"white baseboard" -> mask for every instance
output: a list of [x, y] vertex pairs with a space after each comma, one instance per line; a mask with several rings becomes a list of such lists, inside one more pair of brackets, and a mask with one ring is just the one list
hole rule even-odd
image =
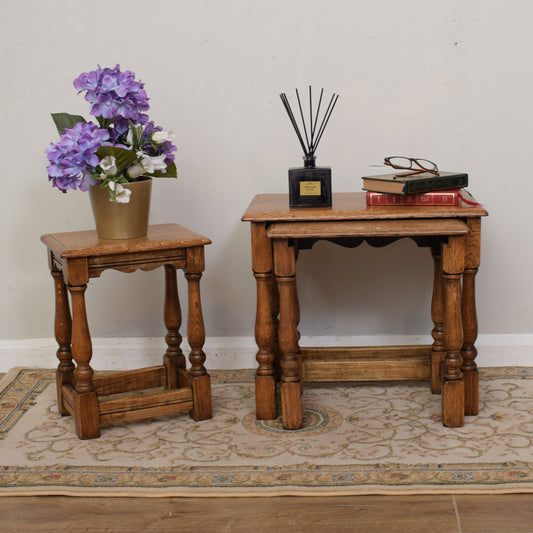
[[[127, 370], [160, 364], [166, 346], [163, 339], [130, 337], [126, 338], [97, 338], [92, 340], [93, 348], [92, 367], [101, 370]], [[533, 366], [533, 334], [487, 334], [479, 336], [476, 346], [478, 350], [477, 362], [479, 367], [500, 366]], [[55, 355], [57, 345], [54, 339], [42, 338], [20, 340], [0, 339], [0, 372], [7, 372], [11, 367], [53, 368], [58, 364]], [[207, 357], [206, 367], [213, 370], [251, 368], [256, 368], [255, 356], [257, 348], [253, 337], [208, 337], [204, 346]], [[351, 346], [411, 344], [429, 344], [433, 341], [430, 336], [396, 336], [368, 336], [302, 337], [299, 343], [303, 346]], [[183, 345], [186, 355], [188, 346], [185, 338]]]

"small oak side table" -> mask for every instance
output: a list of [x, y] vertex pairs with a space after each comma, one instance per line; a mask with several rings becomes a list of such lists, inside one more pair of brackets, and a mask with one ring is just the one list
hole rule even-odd
[[[280, 381], [282, 425], [286, 429], [299, 429], [303, 423], [301, 395], [303, 382], [350, 381], [429, 380], [432, 393], [442, 393], [442, 421], [445, 426], [458, 427], [464, 425], [464, 416], [478, 414], [478, 373], [475, 361], [476, 353], [477, 323], [474, 282], [480, 259], [480, 240], [481, 218], [488, 213], [480, 206], [366, 206], [365, 193], [336, 193], [331, 208], [290, 208], [287, 194], [263, 194], [255, 197], [242, 218], [251, 223], [252, 251], [252, 268], [257, 284], [257, 302], [255, 336], [258, 345], [256, 383], [256, 418], [261, 419], [276, 419], [276, 382]], [[418, 246], [430, 248], [434, 262], [434, 275], [431, 311], [433, 344], [428, 346], [315, 348], [300, 348], [297, 328], [300, 314], [296, 284], [295, 262], [299, 251], [309, 249], [319, 240], [325, 240], [354, 249], [363, 242], [380, 247], [405, 237], [413, 239]]]
[[[196, 421], [212, 418], [211, 383], [204, 365], [206, 359], [203, 349], [205, 334], [201, 305], [199, 285], [204, 267], [204, 246], [212, 242], [205, 237], [177, 224], [151, 225], [146, 237], [122, 240], [99, 239], [95, 231], [68, 232], [43, 235], [40, 239], [47, 247], [50, 270], [55, 283], [55, 336], [59, 346], [57, 353], [59, 363], [56, 374], [59, 413], [74, 416], [77, 436], [81, 439], [99, 438], [101, 425], [121, 421], [188, 411]], [[85, 293], [89, 278], [99, 277], [104, 270], [113, 269], [128, 273], [139, 269], [148, 271], [164, 266], [165, 276], [164, 320], [168, 332], [165, 338], [167, 347], [161, 366], [95, 375], [91, 367], [92, 347], [85, 305]], [[187, 371], [185, 357], [180, 346], [181, 310], [178, 295], [176, 269], [183, 270], [188, 283], [188, 314], [187, 337], [191, 350], [189, 355], [190, 367]], [[70, 311], [68, 292], [71, 297], [72, 317]]]

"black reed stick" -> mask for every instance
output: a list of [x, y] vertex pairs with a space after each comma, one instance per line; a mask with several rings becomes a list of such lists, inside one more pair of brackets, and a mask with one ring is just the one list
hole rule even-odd
[[[325, 115], [321, 126], [318, 133], [316, 141], [313, 147], [312, 153], [314, 153], [321, 139], [326, 126], [330, 119], [331, 115], [339, 97], [340, 96], [334, 94], [331, 100]], [[329, 109], [329, 114], [327, 113]]]
[[295, 89], [300, 112], [300, 114], [302, 121], [305, 136], [307, 143], [308, 151], [310, 148], [310, 144], [308, 136], [304, 117], [303, 113], [299, 94], [298, 89]]
[[[317, 126], [320, 109], [324, 90], [323, 87], [321, 90], [315, 118], [312, 131], [312, 137], [314, 140], [314, 135], [316, 131], [316, 126]], [[312, 142], [312, 145], [314, 145], [314, 142]]]
[[312, 104], [312, 90], [310, 85], [309, 87], [309, 106], [310, 126], [310, 135], [311, 143], [310, 141], [311, 147], [313, 144], [313, 125]]
[[326, 120], [331, 109], [335, 96], [335, 94], [333, 94], [327, 107], [321, 122], [316, 139], [317, 139], [317, 142], [315, 142], [315, 148], [323, 130], [325, 127]]
[[299, 140], [303, 150], [305, 154], [307, 154], [307, 150], [302, 138], [295, 118], [285, 93], [282, 93], [280, 96], [293, 126]]

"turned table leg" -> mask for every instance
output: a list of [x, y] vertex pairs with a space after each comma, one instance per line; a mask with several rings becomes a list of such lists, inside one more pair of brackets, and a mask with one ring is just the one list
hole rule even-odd
[[92, 357], [92, 347], [86, 312], [84, 295], [87, 285], [85, 284], [80, 286], [68, 286], [72, 301], [73, 322], [72, 327], [72, 351], [76, 366], [74, 373], [75, 386], [73, 395], [76, 432], [80, 439], [92, 439], [100, 436], [99, 410], [98, 401], [92, 379], [94, 372], [90, 365], [90, 361]]
[[462, 368], [465, 384], [465, 415], [478, 415], [479, 393], [479, 378], [477, 366], [475, 362], [477, 351], [475, 347], [478, 331], [475, 297], [475, 278], [480, 262], [480, 237], [481, 223], [480, 219], [469, 219], [468, 223], [470, 231], [466, 241], [465, 268], [463, 276], [462, 317], [464, 338], [461, 353], [463, 360]]
[[477, 350], [474, 345], [477, 335], [477, 321], [475, 309], [475, 276], [478, 269], [465, 269], [463, 276], [463, 285], [462, 308], [463, 330], [464, 339], [461, 354], [463, 362], [461, 369], [463, 373], [465, 384], [465, 415], [478, 415], [479, 386], [479, 378], [477, 366], [475, 360], [477, 354]]
[[181, 385], [179, 369], [186, 370], [186, 364], [185, 357], [181, 348], [182, 337], [179, 331], [181, 326], [182, 320], [180, 304], [178, 295], [176, 269], [173, 265], [165, 265], [165, 293], [164, 316], [165, 325], [167, 329], [167, 334], [165, 338], [167, 349], [163, 361], [166, 371], [166, 386], [169, 390], [177, 388]]
[[279, 292], [277, 283], [273, 272], [270, 273], [270, 302], [272, 321], [272, 335], [273, 340], [271, 350], [274, 360], [273, 365], [276, 382], [280, 382], [281, 376], [280, 356], [279, 349], [279, 337], [278, 333], [279, 329]]
[[294, 321], [294, 327], [296, 331], [296, 345], [297, 351], [298, 367], [300, 390], [300, 396], [303, 392], [303, 359], [301, 350], [299, 344], [300, 337], [300, 333], [298, 327], [300, 320], [300, 310], [299, 301], [296, 278], [294, 278], [294, 282], [292, 285], [293, 294], [292, 295], [292, 302], [294, 307], [293, 311]]
[[465, 404], [465, 385], [461, 369], [462, 359], [460, 352], [463, 344], [463, 333], [461, 317], [461, 280], [464, 267], [464, 236], [448, 236], [448, 244], [442, 245], [443, 255], [443, 272], [445, 291], [444, 341], [447, 349], [443, 367], [442, 402], [442, 421], [445, 426], [452, 427], [459, 427], [464, 425]]
[[251, 227], [252, 249], [252, 267], [257, 287], [257, 300], [255, 330], [255, 339], [259, 349], [256, 356], [258, 365], [255, 382], [256, 410], [256, 419], [261, 420], [271, 420], [276, 418], [276, 380], [274, 363], [275, 359], [274, 346], [275, 342], [274, 315], [278, 310], [278, 294], [277, 287], [273, 289], [272, 262], [272, 241], [267, 238], [265, 224], [253, 223]]
[[437, 394], [441, 393], [441, 371], [442, 363], [446, 355], [446, 349], [444, 339], [444, 280], [442, 270], [442, 263], [441, 244], [438, 242], [432, 246], [432, 255], [434, 262], [434, 276], [431, 309], [431, 315], [434, 326], [431, 333], [434, 341], [432, 346], [431, 359], [431, 392]]
[[52, 270], [52, 275], [54, 280], [55, 290], [55, 337], [58, 344], [58, 349], [56, 353], [59, 363], [56, 372], [56, 383], [59, 413], [64, 416], [70, 414], [64, 404], [63, 395], [63, 385], [73, 385], [73, 372], [75, 368], [72, 358], [71, 342], [72, 334], [72, 322], [69, 305], [68, 294], [62, 271]]
[[274, 239], [274, 267], [279, 290], [280, 306], [279, 329], [279, 341], [281, 356], [281, 367], [282, 371], [281, 386], [282, 425], [286, 429], [298, 429], [302, 427], [303, 421], [301, 392], [302, 388], [301, 379], [302, 381], [299, 354], [297, 325], [298, 313], [298, 308], [295, 302], [296, 294], [295, 257], [293, 249], [288, 246], [288, 239]]
[[205, 340], [205, 330], [202, 311], [199, 285], [204, 267], [204, 251], [202, 247], [187, 248], [187, 269], [185, 274], [188, 284], [188, 312], [187, 337], [191, 350], [189, 357], [191, 365], [190, 374], [192, 378], [193, 404], [192, 418], [197, 421], [208, 419], [212, 417], [212, 405], [210, 377], [207, 372], [204, 365], [206, 358], [203, 348]]

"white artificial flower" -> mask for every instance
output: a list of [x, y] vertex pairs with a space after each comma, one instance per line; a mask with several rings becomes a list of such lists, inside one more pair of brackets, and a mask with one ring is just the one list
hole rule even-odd
[[[131, 194], [131, 190], [124, 188], [122, 184], [111, 181], [108, 184], [109, 189], [115, 192], [115, 201], [119, 203], [129, 203]], [[111, 197], [109, 201], [113, 201]]]
[[130, 178], [134, 179], [142, 175], [145, 171], [144, 167], [140, 164], [139, 163], [135, 163], [135, 164], [131, 166], [127, 169], [127, 173]]
[[157, 144], [161, 144], [168, 141], [173, 141], [175, 137], [174, 133], [171, 131], [167, 131], [169, 132], [162, 130], [164, 131], [157, 131], [152, 134], [152, 140]]
[[103, 171], [104, 175], [109, 176], [115, 175], [117, 172], [116, 160], [114, 156], [108, 155], [101, 160], [99, 164]]
[[143, 154], [141, 160], [141, 164], [144, 169], [148, 173], [152, 173], [156, 171], [165, 171], [167, 167], [164, 161], [166, 156], [165, 155], [153, 156], [153, 157]]

